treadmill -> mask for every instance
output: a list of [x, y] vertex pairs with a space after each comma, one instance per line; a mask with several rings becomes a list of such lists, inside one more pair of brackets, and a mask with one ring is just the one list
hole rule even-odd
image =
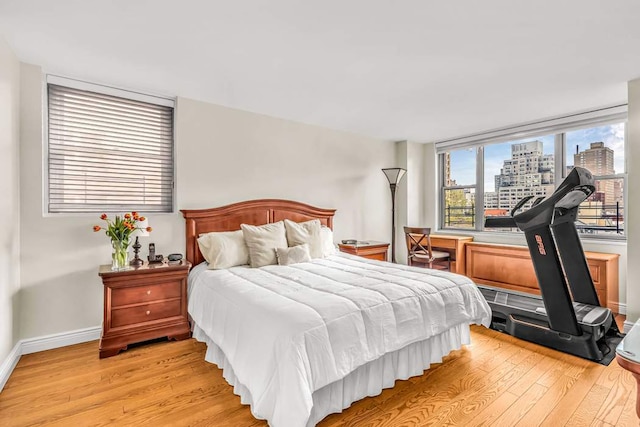
[[511, 216], [485, 217], [485, 227], [517, 227], [524, 232], [541, 293], [541, 296], [482, 285], [478, 286], [493, 311], [492, 328], [522, 339], [595, 361], [601, 361], [610, 350], [607, 341], [621, 336], [611, 310], [601, 306], [588, 267], [575, 225], [580, 204], [595, 191], [594, 178], [586, 168], [574, 167], [554, 193], [545, 199], [541, 197], [534, 201], [531, 208], [521, 213], [515, 214], [532, 196], [522, 199], [511, 212]]

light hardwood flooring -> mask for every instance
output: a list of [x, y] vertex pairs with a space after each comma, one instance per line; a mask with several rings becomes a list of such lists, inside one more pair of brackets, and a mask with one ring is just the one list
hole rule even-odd
[[[395, 388], [385, 390], [381, 395], [356, 402], [341, 414], [330, 415], [319, 424], [323, 427], [340, 426], [639, 426], [635, 411], [636, 384], [631, 375], [614, 361], [607, 367], [529, 343], [475, 325], [472, 329], [472, 344], [448, 355], [442, 363], [433, 365], [424, 375], [396, 383]], [[114, 357], [100, 360], [98, 356], [98, 342], [92, 342], [23, 356], [0, 395], [0, 426], [15, 426], [151, 425], [266, 426], [266, 422], [253, 419], [248, 407], [242, 405], [216, 367], [204, 361], [205, 345], [190, 339], [178, 342], [161, 342], [135, 347]]]

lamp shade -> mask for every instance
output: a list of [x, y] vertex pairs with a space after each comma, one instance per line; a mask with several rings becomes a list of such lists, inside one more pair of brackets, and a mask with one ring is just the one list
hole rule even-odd
[[136, 228], [131, 235], [137, 237], [146, 237], [150, 235], [150, 234], [151, 233], [147, 232], [147, 228], [149, 225], [148, 220], [146, 217], [144, 221], [137, 221], [136, 226]]
[[391, 185], [395, 185], [399, 183], [405, 174], [406, 170], [402, 168], [383, 168], [382, 170], [386, 176], [388, 180]]

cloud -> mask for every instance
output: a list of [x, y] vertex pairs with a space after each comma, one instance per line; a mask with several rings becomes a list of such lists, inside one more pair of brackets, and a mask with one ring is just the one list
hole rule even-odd
[[625, 170], [624, 165], [625, 123], [618, 123], [618, 124], [599, 126], [575, 131], [567, 132], [567, 163], [572, 166], [573, 162], [574, 147], [578, 144], [578, 151], [587, 150], [592, 142], [604, 142], [606, 147], [611, 148], [614, 152], [614, 168], [616, 173], [621, 173]]
[[624, 172], [624, 158], [625, 150], [624, 152], [625, 138], [625, 124], [623, 123], [607, 126], [606, 125], [607, 130], [603, 137], [603, 141], [606, 147], [611, 148], [614, 152], [614, 168], [617, 174]]

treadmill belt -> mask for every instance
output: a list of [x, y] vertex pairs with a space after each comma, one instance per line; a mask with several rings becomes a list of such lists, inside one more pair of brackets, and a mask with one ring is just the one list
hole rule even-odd
[[536, 312], [538, 308], [544, 308], [544, 304], [542, 300], [533, 296], [533, 297], [498, 291], [484, 287], [480, 287], [481, 292], [487, 301], [506, 306], [513, 306], [533, 312]]

